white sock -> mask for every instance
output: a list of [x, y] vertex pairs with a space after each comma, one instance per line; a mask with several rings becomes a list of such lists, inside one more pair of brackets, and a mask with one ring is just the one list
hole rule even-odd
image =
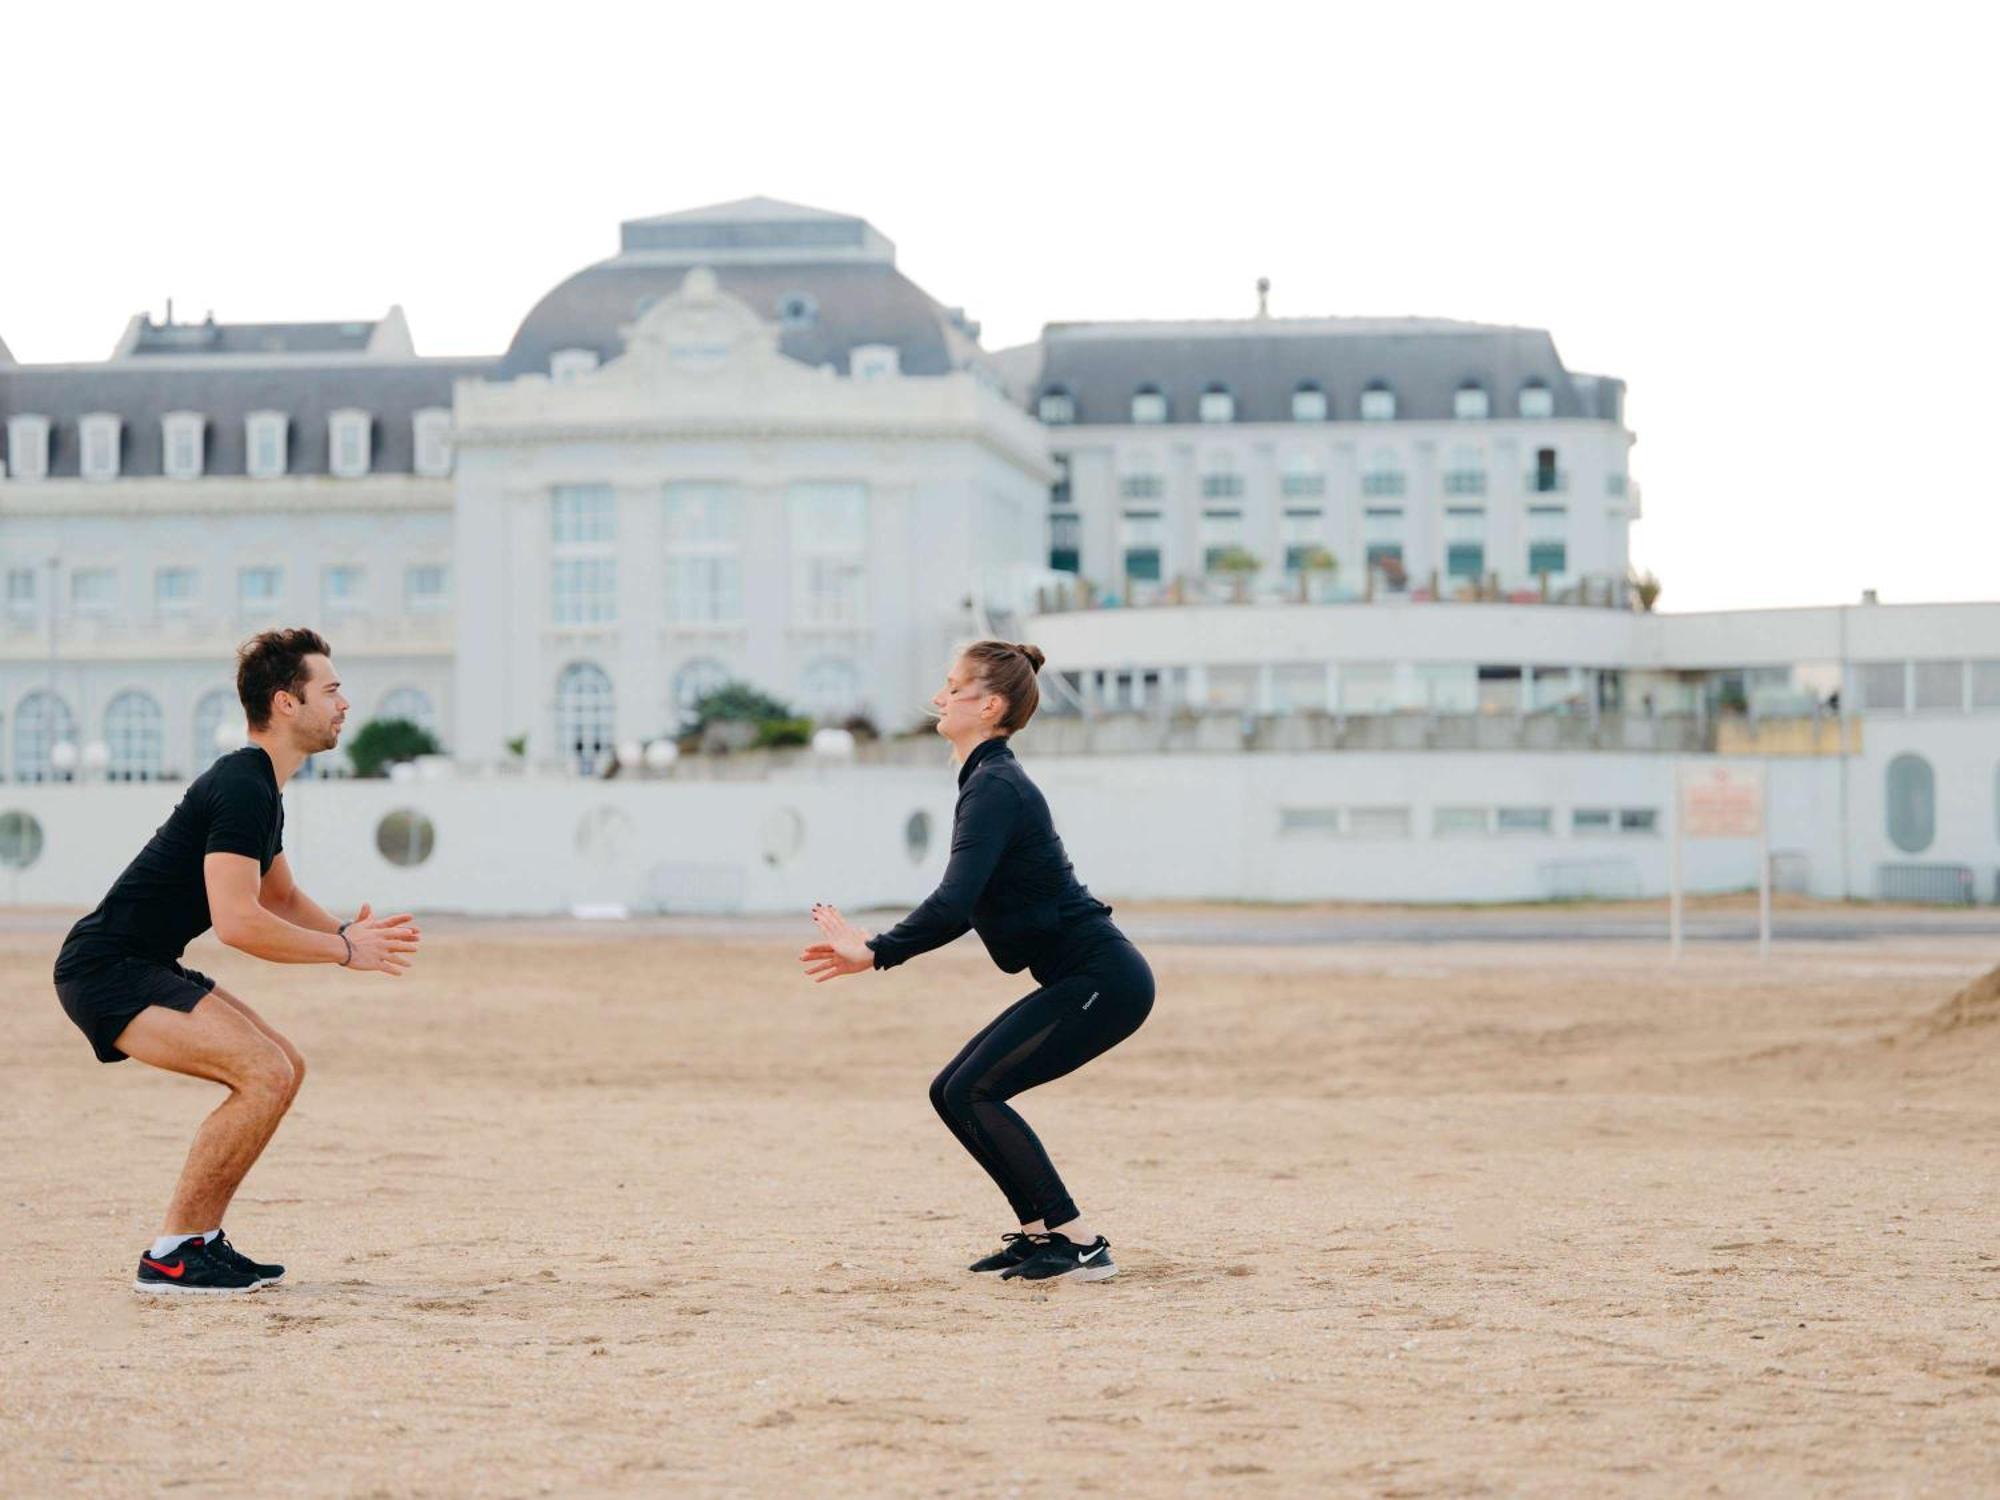
[[221, 1237], [223, 1232], [222, 1228], [218, 1226], [217, 1228], [204, 1232], [203, 1238], [207, 1244], [213, 1244]]
[[160, 1236], [153, 1241], [150, 1252], [151, 1257], [157, 1259], [172, 1253], [189, 1240], [206, 1238], [201, 1232]]

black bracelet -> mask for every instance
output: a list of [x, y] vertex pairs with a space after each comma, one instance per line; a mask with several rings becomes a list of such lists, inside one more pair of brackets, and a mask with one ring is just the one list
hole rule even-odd
[[345, 936], [347, 930], [353, 923], [354, 919], [350, 919], [339, 924], [336, 930], [338, 935]]
[[346, 937], [344, 930], [337, 932], [346, 947], [346, 957], [340, 962], [343, 967], [350, 966], [354, 955], [351, 940]]

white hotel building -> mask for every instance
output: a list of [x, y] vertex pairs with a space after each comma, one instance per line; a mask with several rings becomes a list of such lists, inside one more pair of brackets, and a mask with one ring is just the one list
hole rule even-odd
[[[133, 321], [105, 362], [24, 366], [0, 347], [0, 771], [0, 858], [18, 900], [88, 901], [164, 805], [162, 788], [62, 784], [184, 780], [236, 723], [230, 660], [239, 639], [273, 623], [314, 623], [332, 639], [361, 718], [410, 717], [440, 734], [459, 770], [443, 781], [300, 787], [293, 815], [335, 863], [317, 883], [438, 907], [535, 911], [586, 898], [641, 908], [786, 906], [855, 879], [888, 902], [919, 895], [941, 853], [949, 800], [926, 746], [883, 746], [851, 765], [777, 763], [722, 784], [688, 761], [669, 776], [598, 781], [617, 743], [669, 735], [702, 690], [741, 677], [825, 721], [862, 713], [889, 731], [914, 722], [954, 641], [996, 627], [1043, 644], [1061, 681], [1026, 743], [1094, 885], [1125, 895], [1447, 900], [1657, 892], [1664, 884], [1668, 788], [1677, 759], [1766, 757], [1782, 880], [1824, 895], [1974, 893], [1993, 900], [2000, 871], [2000, 603], [1656, 616], [1628, 607], [1628, 530], [1640, 514], [1619, 380], [1567, 370], [1547, 332], [1427, 319], [1300, 319], [1053, 325], [1031, 346], [989, 354], [975, 324], [901, 275], [890, 243], [860, 218], [758, 200], [624, 224], [618, 253], [551, 289], [494, 358], [420, 359], [398, 310], [373, 323], [262, 325]], [[370, 836], [380, 813], [407, 805], [431, 822], [420, 860]], [[532, 869], [489, 826], [499, 786], [538, 840]], [[1746, 885], [1742, 849], [1696, 853], [1696, 884]]]

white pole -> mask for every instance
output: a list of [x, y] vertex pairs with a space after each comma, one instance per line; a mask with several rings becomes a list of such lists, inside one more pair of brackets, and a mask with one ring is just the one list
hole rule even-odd
[[1771, 859], [1769, 821], [1768, 759], [1760, 767], [1759, 790], [1759, 890], [1760, 910], [1759, 961], [1769, 961], [1772, 933]]
[[1670, 957], [1677, 962], [1682, 956], [1683, 934], [1682, 885], [1682, 822], [1681, 765], [1677, 758], [1671, 764], [1670, 820], [1671, 826], [1670, 851]]

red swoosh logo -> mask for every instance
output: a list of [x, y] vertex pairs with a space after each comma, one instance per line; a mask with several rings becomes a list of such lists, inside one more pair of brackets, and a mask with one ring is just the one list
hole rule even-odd
[[186, 1268], [184, 1261], [171, 1266], [161, 1263], [149, 1257], [141, 1256], [144, 1264], [173, 1279], [179, 1279], [184, 1273]]

